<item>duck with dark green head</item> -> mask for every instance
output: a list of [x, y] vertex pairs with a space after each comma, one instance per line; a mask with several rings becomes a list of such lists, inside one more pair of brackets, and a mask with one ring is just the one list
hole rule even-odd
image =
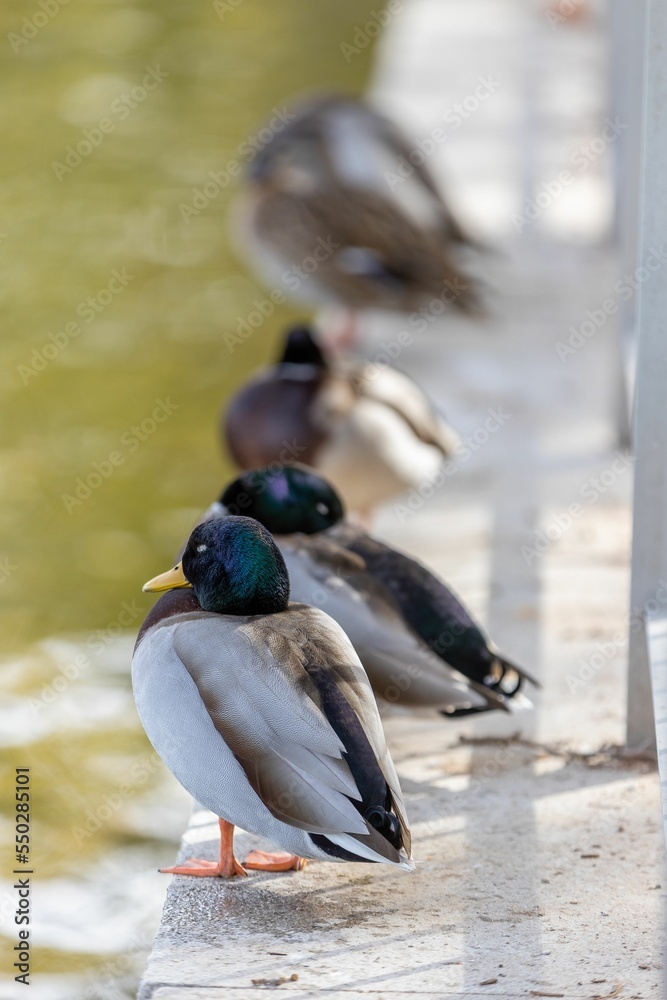
[[[291, 601], [286, 562], [268, 531], [252, 517], [210, 517], [193, 530], [178, 566], [145, 584], [144, 591], [165, 592], [148, 615], [137, 638], [132, 667], [134, 695], [143, 726], [157, 752], [191, 795], [219, 817], [221, 843], [218, 861], [194, 859], [163, 871], [184, 875], [229, 877], [245, 874], [245, 869], [276, 870], [300, 869], [306, 858], [387, 863], [411, 871], [409, 830], [397, 776], [388, 751], [369, 681], [352, 646], [339, 625], [321, 610]], [[253, 850], [241, 866], [233, 854], [233, 828], [236, 824], [285, 848], [276, 854]]]
[[450, 716], [497, 709], [511, 711], [531, 705], [521, 691], [526, 681], [536, 684], [528, 674], [499, 653], [452, 590], [418, 561], [376, 540], [363, 529], [346, 521], [342, 502], [331, 485], [315, 471], [299, 466], [286, 466], [277, 470], [263, 469], [241, 475], [226, 488], [212, 512], [252, 516], [261, 522], [275, 537], [288, 566], [294, 597], [324, 609], [342, 626], [363, 662], [377, 696], [387, 701], [414, 707], [433, 707]]

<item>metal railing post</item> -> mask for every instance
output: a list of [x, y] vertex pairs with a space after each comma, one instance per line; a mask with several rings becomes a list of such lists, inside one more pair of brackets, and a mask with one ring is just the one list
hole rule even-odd
[[667, 574], [667, 0], [649, 0], [645, 48], [645, 98], [641, 169], [642, 189], [640, 220], [640, 268], [637, 273], [638, 338], [634, 433], [636, 463], [635, 468], [632, 559], [631, 618], [628, 683], [627, 743], [631, 749], [656, 746], [656, 739], [651, 689], [651, 648], [646, 617], [662, 613], [667, 615]]

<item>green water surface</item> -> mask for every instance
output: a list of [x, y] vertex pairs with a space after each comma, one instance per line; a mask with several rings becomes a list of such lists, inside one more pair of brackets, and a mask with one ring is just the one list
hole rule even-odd
[[[0, 758], [5, 793], [12, 795], [15, 766], [32, 767], [34, 868], [44, 896], [35, 895], [34, 996], [132, 995], [137, 968], [124, 960], [122, 887], [125, 858], [135, 880], [171, 856], [178, 825], [159, 818], [175, 793], [139, 728], [128, 687], [131, 638], [150, 604], [140, 584], [166, 567], [197, 513], [215, 496], [232, 470], [216, 439], [217, 414], [228, 395], [252, 370], [272, 357], [283, 322], [304, 312], [291, 305], [279, 306], [253, 336], [231, 353], [222, 340], [268, 293], [235, 253], [227, 209], [238, 184], [231, 174], [248, 161], [259, 130], [295, 93], [329, 87], [360, 93], [369, 69], [370, 45], [346, 58], [340, 48], [380, 5], [366, 0], [247, 0], [214, 4], [152, 0], [132, 6], [91, 0], [6, 0], [0, 11], [2, 158], [0, 237], [2, 336], [0, 340], [0, 631], [8, 722]], [[83, 882], [100, 900], [99, 912], [80, 910], [97, 934], [40, 934], [56, 889], [73, 899]], [[14, 929], [5, 916], [1, 925], [3, 974], [10, 970]], [[122, 784], [120, 802], [92, 833], [85, 826]], [[13, 813], [3, 823], [3, 843], [12, 847]], [[10, 879], [14, 856], [5, 850], [1, 877]], [[137, 931], [136, 950], [149, 946]]]

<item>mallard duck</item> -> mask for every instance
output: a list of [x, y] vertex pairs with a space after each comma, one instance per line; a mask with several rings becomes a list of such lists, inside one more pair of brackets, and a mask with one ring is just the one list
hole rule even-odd
[[248, 172], [248, 188], [243, 213], [243, 227], [252, 261], [260, 265], [269, 283], [302, 302], [333, 303], [353, 311], [375, 308], [412, 312], [436, 304], [469, 312], [479, 301], [473, 281], [463, 274], [456, 260], [458, 247], [472, 242], [445, 203], [424, 161], [425, 157], [395, 125], [362, 102], [349, 97], [332, 95], [311, 100], [293, 110], [292, 120], [276, 129], [252, 160]]
[[345, 521], [343, 505], [332, 486], [313, 470], [294, 466], [275, 470], [264, 469], [242, 475], [232, 482], [206, 516], [247, 514], [257, 519], [273, 533], [288, 566], [294, 598], [324, 609], [344, 628], [366, 669], [376, 695], [383, 700], [411, 707], [434, 707], [450, 717], [496, 709], [511, 710], [531, 706], [520, 690], [526, 681], [537, 682], [498, 651], [453, 592], [429, 570], [414, 559], [378, 541], [361, 528]]
[[[231, 877], [245, 874], [245, 869], [282, 870], [302, 868], [305, 859], [386, 862], [411, 871], [409, 830], [399, 784], [366, 674], [343, 630], [324, 612], [289, 600], [289, 581], [284, 559], [267, 530], [250, 517], [211, 518], [193, 530], [178, 566], [145, 584], [145, 592], [169, 591], [152, 608], [139, 633], [132, 663], [133, 688], [139, 715], [153, 747], [193, 797], [220, 817], [221, 848], [218, 862], [194, 859], [163, 871], [182, 875]], [[241, 866], [233, 854], [233, 826], [273, 839], [286, 850], [277, 854], [253, 851]]]
[[251, 379], [230, 401], [221, 415], [221, 431], [233, 459], [242, 470], [297, 460], [320, 470], [334, 484], [350, 510], [368, 516], [375, 506], [409, 488], [434, 479], [444, 459], [454, 454], [460, 443], [457, 435], [438, 413], [421, 389], [407, 376], [390, 366], [367, 363], [345, 363], [327, 358], [308, 326], [289, 328], [279, 362]]

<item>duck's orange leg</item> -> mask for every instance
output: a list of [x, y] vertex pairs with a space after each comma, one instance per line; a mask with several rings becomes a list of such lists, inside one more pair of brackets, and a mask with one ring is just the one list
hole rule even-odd
[[325, 344], [334, 355], [339, 355], [352, 348], [357, 341], [359, 330], [358, 318], [354, 311], [346, 308], [333, 307], [322, 309], [322, 322], [321, 337]]
[[273, 871], [284, 871], [293, 870], [298, 871], [303, 869], [307, 863], [306, 859], [287, 852], [274, 852], [270, 853], [259, 850], [253, 850], [246, 857], [243, 862], [244, 867], [252, 870]]
[[236, 875], [241, 876], [246, 876], [244, 869], [234, 856], [233, 843], [234, 826], [223, 819], [219, 819], [220, 837], [220, 849], [219, 860], [215, 862], [196, 858], [189, 858], [185, 864], [159, 870], [164, 873], [204, 877], [213, 877], [230, 878]]

